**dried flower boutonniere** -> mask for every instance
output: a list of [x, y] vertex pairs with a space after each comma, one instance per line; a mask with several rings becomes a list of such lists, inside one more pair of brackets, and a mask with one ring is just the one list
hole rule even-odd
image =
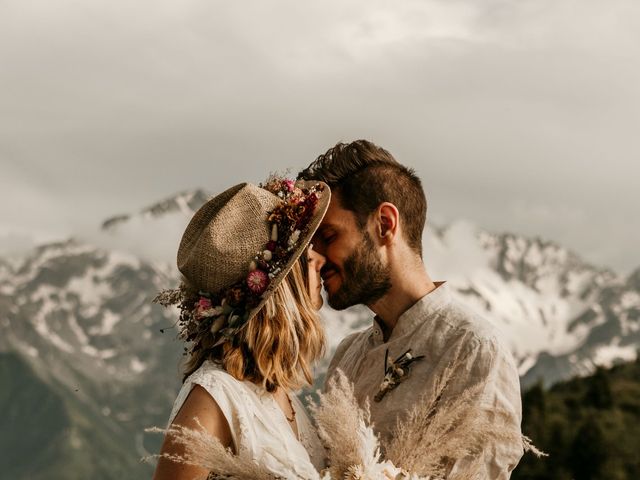
[[375, 402], [380, 402], [387, 393], [398, 386], [409, 374], [410, 365], [414, 362], [423, 358], [423, 355], [413, 356], [411, 348], [398, 357], [396, 360], [389, 363], [388, 358], [388, 348], [385, 354], [385, 374], [379, 390], [374, 397]]

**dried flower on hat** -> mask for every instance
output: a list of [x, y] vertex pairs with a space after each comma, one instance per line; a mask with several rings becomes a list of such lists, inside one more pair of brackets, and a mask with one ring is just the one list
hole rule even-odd
[[252, 271], [248, 274], [246, 282], [248, 287], [254, 294], [259, 295], [263, 293], [266, 289], [269, 283], [269, 279], [268, 274], [261, 270], [257, 269]]

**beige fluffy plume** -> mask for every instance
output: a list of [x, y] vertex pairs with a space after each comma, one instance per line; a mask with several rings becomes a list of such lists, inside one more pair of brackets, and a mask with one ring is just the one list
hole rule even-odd
[[[483, 445], [495, 441], [521, 443], [524, 449], [538, 455], [544, 455], [531, 444], [529, 439], [502, 427], [506, 424], [506, 412], [486, 408], [476, 399], [482, 392], [482, 385], [471, 387], [462, 394], [447, 398], [445, 394], [456, 365], [451, 365], [433, 387], [396, 427], [391, 441], [386, 446], [384, 458], [381, 454], [380, 444], [371, 424], [368, 404], [360, 407], [355, 398], [352, 385], [340, 370], [330, 379], [326, 393], [321, 393], [317, 404], [311, 402], [310, 409], [316, 422], [319, 436], [326, 450], [329, 467], [317, 476], [323, 480], [442, 480], [478, 480], [482, 479]], [[201, 466], [215, 473], [208, 478], [272, 480], [277, 478], [264, 467], [236, 456], [216, 439], [203, 430], [192, 430], [178, 426], [171, 426], [168, 430], [155, 428], [147, 430], [173, 435], [174, 440], [186, 448], [184, 456], [162, 455], [173, 461]]]
[[168, 454], [156, 455], [142, 459], [147, 461], [153, 458], [162, 457], [177, 463], [194, 465], [209, 469], [213, 473], [208, 476], [208, 480], [226, 479], [231, 480], [243, 480], [247, 479], [264, 480], [273, 480], [278, 478], [270, 473], [267, 469], [263, 467], [236, 455], [229, 449], [224, 447], [218, 439], [205, 431], [203, 427], [199, 429], [189, 429], [175, 424], [166, 429], [162, 429], [155, 427], [144, 430], [146, 431], [171, 435], [176, 444], [183, 446], [185, 451], [184, 455], [172, 455]]

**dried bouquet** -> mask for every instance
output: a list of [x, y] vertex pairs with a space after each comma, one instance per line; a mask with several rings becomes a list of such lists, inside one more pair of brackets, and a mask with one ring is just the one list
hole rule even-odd
[[[456, 368], [450, 366], [436, 384], [396, 427], [382, 456], [379, 441], [372, 428], [368, 404], [360, 407], [355, 398], [352, 385], [340, 371], [330, 380], [326, 393], [321, 393], [317, 404], [311, 402], [310, 409], [317, 426], [319, 436], [326, 449], [329, 468], [317, 473], [318, 480], [442, 480], [481, 480], [482, 446], [490, 441], [521, 442], [524, 449], [538, 455], [545, 455], [534, 447], [526, 437], [514, 434], [509, 429], [501, 428], [501, 421], [506, 418], [506, 413], [492, 410], [489, 415], [480, 413], [473, 399], [481, 387], [471, 387], [461, 395], [445, 401], [443, 395]], [[279, 478], [255, 463], [241, 460], [215, 438], [202, 431], [191, 430], [178, 426], [172, 426], [166, 430], [154, 428], [148, 430], [172, 434], [174, 439], [185, 447], [185, 456], [165, 456], [173, 461], [205, 467], [211, 471], [209, 479], [274, 479]], [[469, 462], [462, 473], [451, 472], [454, 460], [463, 458]]]

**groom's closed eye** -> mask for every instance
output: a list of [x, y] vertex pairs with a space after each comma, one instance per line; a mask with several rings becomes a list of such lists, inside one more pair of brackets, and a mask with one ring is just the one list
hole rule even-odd
[[324, 244], [328, 244], [332, 242], [335, 238], [336, 237], [336, 233], [334, 229], [330, 227], [325, 227], [320, 230], [318, 236], [320, 239]]
[[329, 244], [335, 239], [336, 235], [334, 234], [330, 234], [322, 237], [322, 242], [323, 240], [324, 244]]

